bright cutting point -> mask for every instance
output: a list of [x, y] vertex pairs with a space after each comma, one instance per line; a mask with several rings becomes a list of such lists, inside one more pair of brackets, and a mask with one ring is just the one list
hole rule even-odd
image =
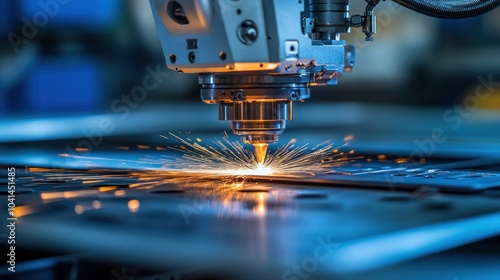
[[259, 163], [256, 169], [254, 170], [252, 175], [259, 175], [263, 176], [272, 174], [273, 172], [272, 168], [266, 167], [262, 164]]
[[268, 148], [268, 144], [262, 143], [256, 143], [258, 144], [253, 144], [258, 164], [261, 165], [263, 164], [267, 153]]

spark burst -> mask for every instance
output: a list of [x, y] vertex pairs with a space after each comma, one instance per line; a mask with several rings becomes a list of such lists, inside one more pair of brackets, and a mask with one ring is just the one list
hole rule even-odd
[[[248, 150], [239, 142], [231, 142], [227, 134], [225, 134], [222, 140], [213, 140], [212, 145], [202, 146], [200, 139], [194, 141], [188, 138], [184, 139], [174, 134], [169, 134], [182, 144], [178, 147], [171, 147], [170, 149], [181, 152], [183, 154], [182, 158], [170, 159], [164, 159], [164, 166], [187, 172], [205, 173], [208, 174], [229, 176], [233, 175], [240, 176], [248, 176], [285, 175], [289, 176], [307, 174], [314, 175], [320, 173], [327, 173], [332, 171], [332, 167], [339, 166], [354, 158], [351, 156], [354, 151], [348, 153], [340, 152], [338, 149], [347, 145], [353, 138], [351, 135], [344, 138], [345, 143], [335, 148], [330, 141], [326, 141], [310, 148], [308, 144], [296, 146], [296, 140], [294, 139], [281, 146], [275, 152], [271, 152], [267, 155], [263, 164], [258, 164], [257, 160], [253, 151]], [[162, 135], [161, 137], [168, 139], [168, 137]]]
[[[258, 205], [251, 210], [251, 215], [260, 216], [269, 214], [282, 216], [287, 214], [288, 208], [267, 210], [264, 201], [272, 201], [276, 205], [291, 200], [295, 194], [294, 190], [271, 189], [255, 180], [250, 182], [247, 178], [265, 176], [287, 178], [314, 175], [320, 173], [332, 172], [334, 167], [345, 164], [354, 159], [352, 151], [347, 153], [339, 152], [339, 148], [348, 145], [353, 136], [344, 137], [344, 143], [336, 148], [329, 140], [312, 147], [307, 144], [296, 146], [296, 141], [292, 140], [267, 155], [264, 164], [259, 165], [253, 151], [246, 149], [240, 142], [231, 142], [227, 134], [220, 140], [215, 140], [209, 145], [201, 145], [201, 139], [192, 140], [188, 138], [184, 139], [174, 134], [169, 134], [180, 142], [181, 146], [168, 148], [182, 153], [182, 157], [166, 154], [160, 159], [143, 158], [135, 160], [141, 164], [160, 163], [164, 168], [143, 169], [139, 171], [127, 170], [123, 173], [113, 169], [90, 169], [82, 173], [61, 169], [46, 169], [29, 168], [33, 172], [48, 172], [44, 181], [79, 182], [86, 187], [80, 190], [64, 190], [64, 186], [57, 192], [42, 192], [41, 197], [44, 203], [58, 200], [90, 198], [92, 202], [78, 203], [75, 207], [76, 214], [107, 207], [106, 203], [96, 199], [103, 197], [123, 197], [143, 191], [172, 191], [181, 190], [190, 196], [203, 198], [219, 211], [219, 216], [248, 215], [248, 211], [240, 204], [249, 201]], [[64, 157], [73, 157], [96, 168], [96, 161], [123, 163], [123, 159], [60, 154]], [[130, 211], [137, 211], [140, 200], [129, 200]], [[126, 189], [121, 182], [125, 177], [136, 182], [126, 182]], [[30, 209], [19, 212], [19, 216], [25, 215]]]

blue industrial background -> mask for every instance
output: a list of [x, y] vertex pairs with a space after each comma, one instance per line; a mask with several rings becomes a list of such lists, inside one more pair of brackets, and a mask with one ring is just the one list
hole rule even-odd
[[[113, 100], [142, 82], [147, 65], [154, 68], [158, 65], [165, 66], [159, 43], [156, 37], [148, 0], [127, 1], [111, 0], [17, 0], [0, 1], [0, 35], [4, 38], [0, 46], [0, 111], [2, 116], [100, 112], [109, 111]], [[500, 73], [500, 11], [495, 11], [486, 15], [466, 20], [436, 20], [404, 10], [392, 2], [382, 4], [379, 10], [379, 33], [373, 43], [367, 44], [360, 39], [359, 29], [344, 37], [359, 48], [356, 69], [342, 78], [338, 87], [316, 90], [329, 92], [325, 94], [314, 94], [310, 102], [330, 100], [404, 103], [414, 105], [450, 105], [467, 95], [477, 82], [477, 76], [491, 74], [496, 78]], [[198, 101], [196, 77], [173, 73], [150, 93], [141, 106], [161, 102], [168, 103], [187, 100]], [[351, 11], [361, 10], [363, 3], [353, 1]]]

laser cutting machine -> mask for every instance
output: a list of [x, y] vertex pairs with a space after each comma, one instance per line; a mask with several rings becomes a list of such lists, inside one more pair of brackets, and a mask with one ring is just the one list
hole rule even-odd
[[[349, 32], [351, 27], [361, 27], [368, 41], [372, 41], [376, 30], [376, 18], [373, 10], [381, 0], [368, 0], [364, 13], [350, 16], [349, 0], [300, 0], [296, 1], [282, 0], [263, 1], [237, 0], [188, 0], [182, 1], [150, 0], [168, 67], [180, 73], [199, 73], [199, 83], [201, 87], [201, 99], [208, 104], [219, 103], [219, 120], [231, 121], [231, 130], [241, 137], [243, 142], [253, 145], [259, 164], [264, 161], [268, 145], [276, 142], [286, 127], [286, 121], [293, 119], [293, 101], [303, 101], [310, 97], [309, 86], [335, 85], [344, 72], [351, 72], [355, 63], [355, 48], [341, 39], [341, 34]], [[497, 7], [500, 1], [477, 1], [393, 0], [398, 3], [419, 13], [442, 18], [463, 18], [481, 14]]]
[[[13, 32], [21, 33], [26, 19], [41, 19], [45, 12], [49, 21], [29, 43], [18, 46], [22, 52], [8, 60], [0, 53], [0, 70], [0, 86], [5, 86], [5, 72], [19, 77], [9, 80], [10, 87], [0, 87], [0, 196], [0, 218], [5, 222], [0, 233], [0, 250], [7, 261], [0, 265], [0, 279], [93, 279], [185, 279], [309, 279], [368, 280], [475, 279], [498, 280], [500, 257], [500, 38], [499, 9], [470, 21], [425, 20], [407, 10], [393, 16], [389, 26], [382, 24], [383, 6], [378, 1], [306, 0], [151, 0], [153, 15], [147, 1], [73, 1], [39, 0], [31, 1], [1, 1], [13, 9], [33, 12], [21, 15]], [[481, 14], [498, 6], [500, 1], [394, 0], [398, 4], [433, 17], [460, 18]], [[268, 145], [279, 140], [286, 145], [271, 145], [264, 166], [271, 172], [259, 172], [253, 156], [239, 143], [217, 133], [225, 128], [225, 123], [210, 121], [218, 107], [187, 99], [198, 92], [192, 75], [178, 75], [174, 72], [199, 73], [202, 101], [219, 105], [220, 119], [229, 121], [234, 132], [255, 148], [258, 161], [263, 162]], [[336, 87], [315, 89], [332, 95], [314, 94], [313, 102], [295, 107], [295, 120], [283, 135], [294, 102], [307, 100], [311, 86], [335, 85], [344, 72], [352, 71], [356, 54], [350, 42], [362, 50], [366, 36], [369, 47], [359, 52], [355, 69]], [[118, 16], [126, 6], [133, 12], [146, 9], [135, 22]], [[386, 36], [371, 43], [377, 21]], [[170, 72], [166, 71], [156, 34], [158, 30]], [[50, 16], [40, 3], [60, 12], [59, 16]], [[232, 157], [232, 143], [243, 156]], [[132, 98], [144, 89], [143, 102]], [[97, 21], [83, 21], [84, 15], [97, 17]], [[119, 22], [104, 17], [106, 11], [115, 16]], [[147, 19], [147, 24], [138, 31], [133, 28]], [[206, 152], [219, 156], [206, 162]], [[327, 156], [313, 157], [323, 148]], [[346, 33], [358, 27], [355, 37]], [[101, 100], [103, 110], [94, 110]], [[6, 89], [10, 98], [1, 99]], [[421, 107], [404, 106], [420, 102]]]

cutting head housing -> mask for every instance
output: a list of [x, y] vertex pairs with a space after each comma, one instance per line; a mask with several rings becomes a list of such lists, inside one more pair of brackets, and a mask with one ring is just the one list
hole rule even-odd
[[308, 0], [300, 1], [276, 0], [150, 0], [168, 67], [179, 72], [198, 73], [201, 87], [201, 99], [208, 104], [219, 103], [219, 120], [231, 121], [231, 127], [234, 133], [241, 136], [244, 142], [255, 145], [265, 145], [276, 142], [285, 129], [287, 121], [293, 118], [293, 101], [302, 101], [310, 97], [309, 86], [335, 84], [344, 71], [350, 71], [354, 64], [354, 48], [346, 45], [340, 38], [340, 33], [349, 32], [349, 0]]

